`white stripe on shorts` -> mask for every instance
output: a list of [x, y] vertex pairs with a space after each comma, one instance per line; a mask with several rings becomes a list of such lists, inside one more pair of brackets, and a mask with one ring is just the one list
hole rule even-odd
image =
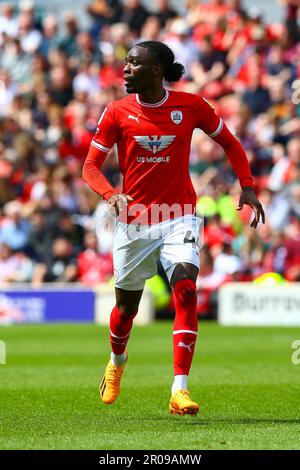
[[181, 333], [191, 333], [197, 335], [198, 335], [198, 333], [194, 331], [190, 330], [175, 330], [173, 333], [173, 335]]

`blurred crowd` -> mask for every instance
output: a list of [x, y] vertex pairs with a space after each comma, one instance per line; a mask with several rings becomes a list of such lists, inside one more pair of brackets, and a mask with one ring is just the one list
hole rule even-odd
[[[111, 281], [113, 273], [112, 255], [113, 225], [107, 220], [107, 205], [86, 186], [81, 177], [81, 169], [100, 115], [108, 102], [124, 97], [122, 72], [127, 51], [136, 43], [143, 40], [160, 40], [169, 45], [186, 69], [185, 77], [172, 88], [202, 95], [213, 105], [242, 144], [247, 154], [255, 180], [257, 192], [266, 212], [266, 223], [255, 230], [249, 228], [252, 214], [249, 208], [236, 212], [240, 188], [222, 149], [200, 130], [195, 131], [192, 142], [190, 170], [198, 198], [197, 211], [204, 219], [200, 274], [198, 281], [200, 310], [207, 310], [219, 286], [228, 281], [251, 281], [266, 272], [278, 272], [288, 281], [300, 281], [300, 85], [299, 0], [284, 0], [285, 15], [280, 23], [267, 24], [261, 11], [240, 0], [186, 1], [186, 13], [182, 18], [167, 0], [154, 0], [151, 12], [138, 0], [92, 0], [87, 7], [89, 27], [82, 28], [79, 8], [71, 12], [62, 11], [59, 17], [51, 12], [38, 9], [32, 0], [21, 0], [14, 8], [9, 2], [0, 4], [0, 284], [27, 282], [38, 285], [44, 282], [81, 282], [90, 285]], [[104, 166], [104, 173], [114, 186], [122, 186], [116, 152], [113, 148]]]

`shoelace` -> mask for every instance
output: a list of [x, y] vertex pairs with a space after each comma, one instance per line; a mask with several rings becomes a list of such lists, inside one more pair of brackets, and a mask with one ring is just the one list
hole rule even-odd
[[117, 367], [112, 364], [111, 364], [107, 372], [106, 380], [112, 382], [110, 383], [114, 383], [118, 381], [116, 380], [119, 379], [122, 373], [123, 369]]
[[189, 397], [187, 398], [191, 398], [189, 396], [189, 392], [186, 390], [180, 390], [180, 393], [183, 394], [183, 395]]
[[183, 395], [184, 398], [189, 400], [190, 402], [191, 400], [191, 399], [189, 395], [189, 392], [185, 390], [180, 390], [180, 395]]

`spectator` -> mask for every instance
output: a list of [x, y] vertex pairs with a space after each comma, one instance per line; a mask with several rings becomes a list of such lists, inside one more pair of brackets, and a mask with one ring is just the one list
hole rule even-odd
[[78, 23], [76, 16], [72, 13], [66, 11], [64, 20], [65, 26], [65, 33], [59, 42], [59, 49], [65, 53], [66, 57], [71, 57], [76, 56], [77, 50], [77, 44], [76, 39], [79, 32], [79, 28]]
[[[155, 0], [151, 15], [139, 0], [102, 0], [89, 2], [89, 23], [83, 26], [81, 11], [65, 12], [62, 4], [62, 23], [46, 8], [41, 17], [31, 0], [21, 1], [17, 14], [10, 2], [1, 2], [0, 9], [0, 242], [3, 247], [3, 261], [8, 265], [29, 267], [21, 281], [36, 280], [77, 280], [77, 259], [79, 267], [79, 278], [89, 283], [107, 280], [111, 274], [111, 251], [114, 228], [107, 217], [107, 206], [81, 180], [81, 167], [99, 118], [108, 103], [123, 96], [123, 64], [127, 52], [138, 39], [166, 41], [174, 50], [178, 60], [186, 65], [185, 79], [181, 83], [181, 89], [203, 95], [224, 119], [245, 148], [255, 178], [256, 188], [267, 212], [266, 224], [255, 231], [246, 229], [250, 215], [249, 210], [236, 211], [239, 189], [234, 175], [220, 148], [200, 130], [194, 132], [191, 149], [190, 168], [197, 195], [197, 211], [205, 216], [203, 261], [199, 281], [199, 312], [215, 311], [217, 287], [228, 280], [251, 280], [267, 270], [277, 271], [291, 281], [300, 281], [298, 237], [300, 216], [299, 175], [300, 149], [300, 117], [295, 84], [300, 77], [298, 7], [294, 1], [285, 0], [285, 17], [280, 23], [266, 24], [261, 10], [247, 9], [248, 2], [229, 0], [188, 1], [185, 15], [180, 15], [167, 0]], [[122, 187], [122, 175], [119, 168], [116, 150], [112, 149], [103, 166], [103, 171], [114, 187]], [[97, 245], [91, 230], [101, 234]], [[11, 276], [9, 282], [20, 282], [20, 278]], [[236, 263], [236, 255], [243, 264]]]
[[241, 271], [243, 267], [241, 259], [237, 256], [233, 254], [233, 252], [231, 244], [224, 241], [221, 253], [217, 255], [214, 261], [214, 270], [215, 272], [227, 275], [233, 275]]
[[124, 0], [124, 7], [120, 21], [128, 24], [131, 31], [134, 37], [139, 37], [141, 29], [146, 20], [149, 15], [148, 11], [144, 8], [140, 1], [141, 0]]
[[62, 237], [58, 237], [54, 239], [52, 247], [51, 255], [48, 262], [38, 264], [33, 275], [33, 284], [38, 285], [44, 282], [61, 282], [66, 283], [76, 281], [78, 269], [77, 266], [77, 260], [70, 241], [67, 239]]
[[26, 256], [23, 252], [14, 253], [11, 249], [5, 242], [0, 245], [0, 283], [2, 286], [8, 283], [17, 282], [27, 282], [31, 280], [33, 269], [33, 263], [31, 259]]
[[275, 192], [280, 190], [284, 183], [284, 178], [287, 173], [289, 166], [290, 168], [290, 163], [289, 158], [284, 155], [284, 147], [280, 144], [274, 144], [272, 150], [272, 159], [273, 167], [271, 170], [268, 183], [268, 187], [270, 190]]
[[272, 239], [269, 246], [264, 258], [263, 263], [263, 270], [266, 272], [276, 272], [280, 274], [284, 274], [286, 270], [287, 247], [285, 245], [285, 235], [283, 231], [274, 231], [272, 234]]
[[200, 266], [199, 275], [197, 279], [197, 288], [198, 294], [197, 311], [200, 315], [217, 318], [217, 292], [219, 287], [226, 282], [231, 280], [230, 276], [226, 275], [226, 274], [213, 269], [213, 258], [207, 245], [204, 245], [200, 253]]
[[140, 41], [146, 41], [151, 40], [155, 41], [159, 40], [161, 34], [160, 23], [160, 22], [158, 17], [153, 15], [154, 16], [149, 16], [145, 22], [141, 30], [141, 36], [139, 40]]
[[250, 78], [249, 87], [244, 93], [242, 99], [249, 109], [252, 115], [257, 115], [266, 111], [267, 111], [271, 103], [268, 89], [263, 86], [261, 82], [261, 76], [259, 70], [255, 70]]
[[57, 232], [59, 236], [68, 239], [72, 243], [73, 249], [75, 253], [79, 253], [83, 248], [83, 237], [84, 235], [82, 227], [74, 222], [72, 215], [67, 211], [63, 210], [60, 214], [58, 221], [58, 228]]
[[39, 30], [35, 28], [34, 19], [34, 13], [31, 4], [24, 3], [23, 7], [18, 19], [18, 35], [20, 39], [20, 42], [22, 49], [25, 53], [32, 54], [38, 50], [42, 41], [42, 35]]
[[[7, 2], [5, 2], [0, 5], [0, 38], [3, 33], [7, 36], [10, 37], [16, 37], [18, 33], [18, 25], [17, 20], [14, 16], [14, 10], [13, 5]], [[1, 39], [0, 41], [0, 46], [1, 44]]]
[[[225, 59], [225, 53], [214, 48], [212, 42], [212, 37], [206, 36], [200, 45], [199, 64], [194, 64], [191, 70], [192, 76], [197, 85], [199, 91], [205, 89], [209, 83], [209, 89], [206, 90], [206, 96], [212, 98], [216, 98], [222, 91], [216, 82], [222, 78], [226, 70]], [[216, 91], [211, 90], [215, 84]]]
[[290, 182], [295, 176], [295, 175], [298, 171], [300, 166], [300, 140], [297, 138], [293, 138], [288, 142], [287, 147], [288, 165], [283, 175], [283, 182], [286, 183]]
[[113, 274], [113, 261], [111, 252], [101, 253], [98, 252], [98, 243], [97, 238], [94, 232], [86, 232], [84, 239], [84, 251], [81, 252], [78, 257], [78, 279], [85, 284], [92, 286], [101, 283], [109, 282]]
[[73, 97], [72, 83], [71, 78], [71, 74], [68, 68], [64, 65], [60, 65], [52, 68], [50, 72], [50, 94], [52, 99], [54, 103], [58, 104], [60, 106], [66, 106], [70, 101]]
[[45, 214], [41, 209], [37, 209], [31, 214], [30, 221], [30, 229], [28, 238], [28, 242], [29, 248], [31, 255], [36, 261], [41, 262], [47, 262], [51, 252], [51, 247], [54, 235], [54, 230], [49, 230], [46, 219]]
[[170, 4], [169, 0], [155, 0], [156, 13], [155, 15], [159, 20], [160, 28], [163, 29], [168, 21], [177, 17], [178, 13], [170, 6]]
[[77, 47], [76, 56], [73, 57], [74, 60], [72, 64], [78, 66], [83, 61], [87, 61], [95, 63], [100, 63], [101, 59], [101, 55], [99, 50], [97, 49], [92, 37], [90, 33], [86, 32], [79, 32], [76, 37], [76, 41]]
[[[265, 251], [266, 247], [262, 238], [257, 232], [248, 227], [247, 226], [246, 230], [235, 239], [232, 244], [233, 251], [236, 255], [240, 257], [244, 265], [255, 277], [261, 273], [261, 268], [264, 258]], [[250, 278], [251, 281], [251, 275]]]
[[197, 61], [198, 52], [196, 46], [189, 33], [189, 26], [186, 20], [179, 18], [172, 21], [170, 28], [170, 34], [166, 37], [165, 42], [173, 51], [175, 56], [176, 60], [180, 63], [185, 67], [185, 77], [189, 78], [191, 73], [190, 70], [193, 63]]
[[7, 39], [3, 45], [3, 49], [2, 53], [0, 57], [0, 69], [4, 69], [8, 71], [10, 77], [13, 83], [18, 84], [20, 91], [24, 92], [28, 91], [31, 81], [31, 69], [33, 60], [32, 56], [24, 51], [21, 46], [20, 39], [18, 38], [11, 39]]
[[2, 222], [0, 228], [0, 242], [1, 244], [5, 243], [10, 249], [15, 250], [24, 250], [28, 243], [29, 228], [29, 224], [27, 219], [22, 217], [22, 204], [16, 200], [7, 203], [4, 207], [4, 212], [6, 216]]
[[87, 10], [93, 19], [93, 23], [91, 29], [91, 33], [94, 38], [98, 37], [99, 33], [104, 25], [112, 25], [116, 23], [120, 20], [123, 10], [122, 3], [118, 0], [92, 0], [90, 4], [88, 5]]
[[47, 58], [50, 50], [59, 46], [59, 42], [60, 40], [58, 32], [58, 24], [56, 16], [52, 14], [48, 14], [43, 20], [42, 25], [43, 31], [43, 36], [39, 47], [39, 51], [43, 57]]
[[9, 109], [11, 109], [14, 99], [17, 95], [19, 91], [19, 85], [12, 82], [10, 75], [8, 70], [2, 69], [0, 72], [0, 87], [1, 91], [0, 96], [0, 117], [6, 115]]

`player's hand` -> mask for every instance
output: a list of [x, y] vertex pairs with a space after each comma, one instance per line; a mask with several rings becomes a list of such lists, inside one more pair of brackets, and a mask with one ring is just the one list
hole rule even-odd
[[255, 192], [253, 188], [249, 186], [245, 186], [242, 190], [242, 192], [239, 201], [239, 205], [237, 209], [238, 210], [242, 210], [242, 209], [245, 204], [250, 206], [253, 210], [255, 214], [255, 216], [253, 220], [250, 225], [250, 227], [256, 228], [261, 218], [263, 225], [265, 222], [265, 214], [263, 208], [261, 204], [258, 200], [256, 196]]
[[131, 196], [124, 194], [115, 194], [108, 200], [108, 204], [114, 209], [117, 215], [118, 215], [127, 207], [128, 203], [129, 202], [133, 201], [133, 198]]

